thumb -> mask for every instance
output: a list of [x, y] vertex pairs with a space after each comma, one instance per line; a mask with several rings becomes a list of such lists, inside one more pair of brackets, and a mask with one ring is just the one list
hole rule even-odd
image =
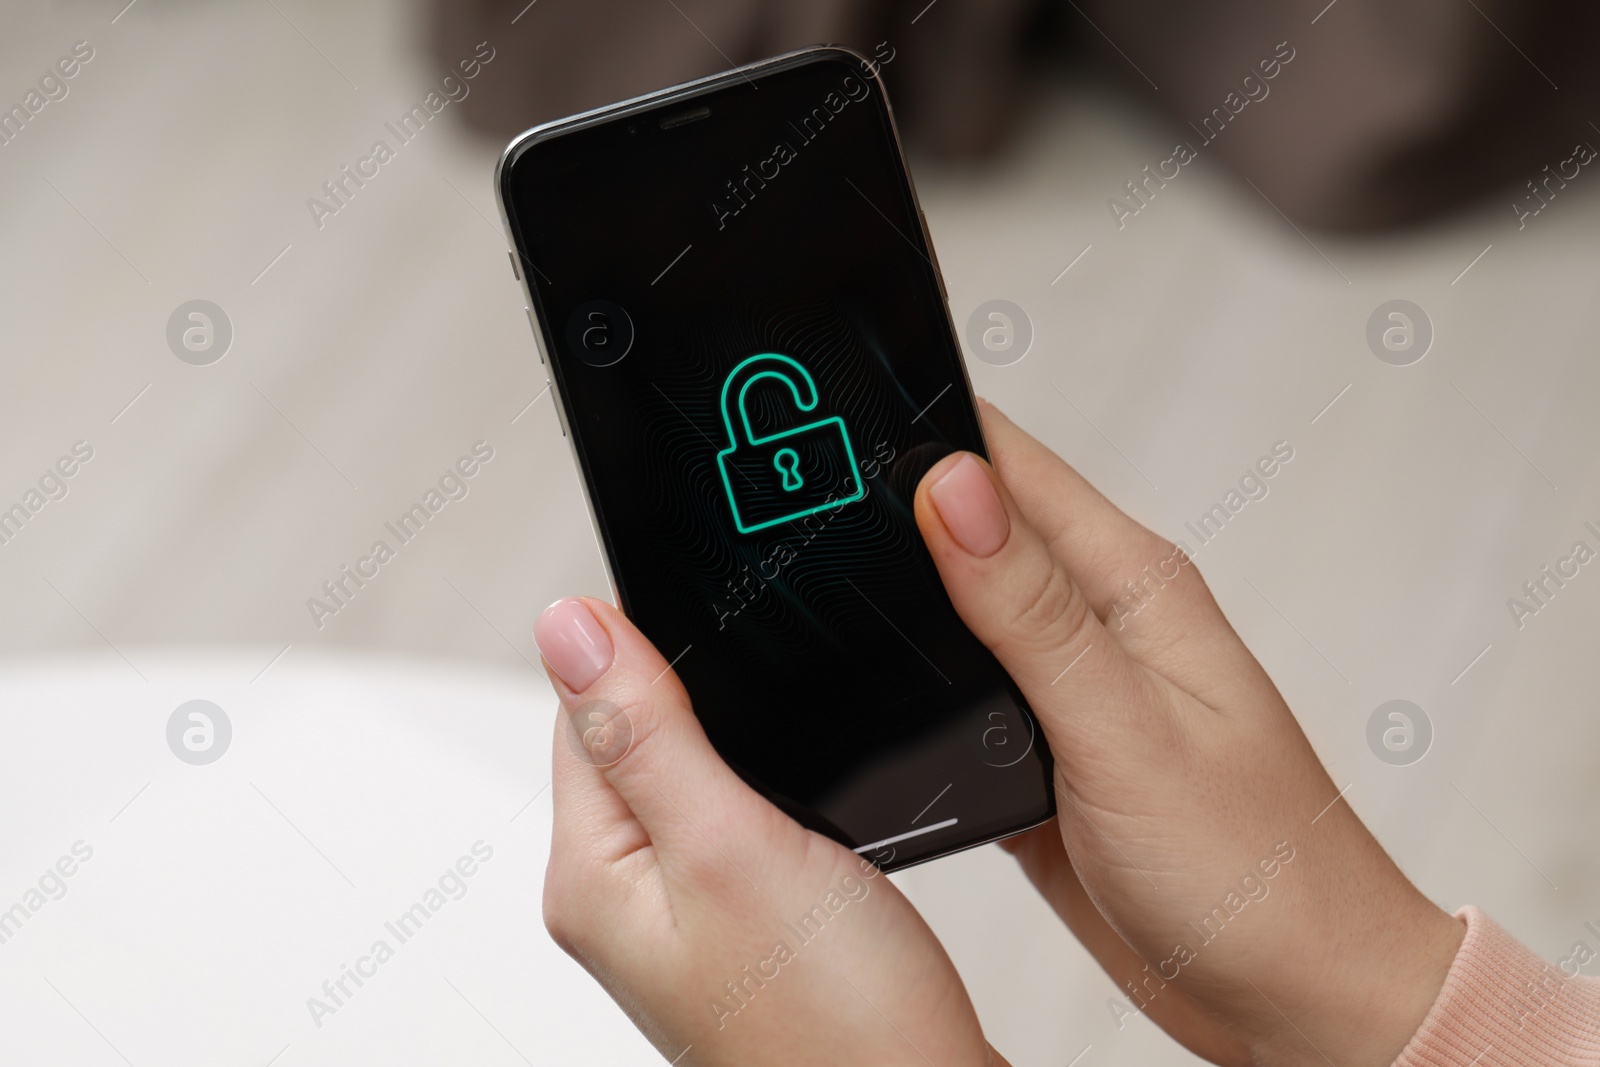
[[1103, 713], [1136, 714], [1155, 705], [1148, 699], [1150, 679], [1105, 629], [1077, 581], [1023, 517], [1007, 489], [989, 465], [971, 453], [956, 453], [941, 460], [923, 477], [915, 496], [915, 513], [921, 532], [957, 612], [1017, 683], [1051, 738], [1059, 760], [1075, 747], [1058, 745], [1063, 731], [1088, 716], [1103, 718]]
[[572, 598], [555, 602], [538, 619], [533, 630], [569, 724], [572, 744], [555, 746], [557, 805], [567, 801], [596, 810], [608, 806], [604, 793], [619, 798], [655, 846], [663, 864], [702, 852], [707, 841], [720, 848], [738, 836], [741, 816], [766, 806], [715, 752], [669, 664], [634, 625], [611, 606], [590, 598]]

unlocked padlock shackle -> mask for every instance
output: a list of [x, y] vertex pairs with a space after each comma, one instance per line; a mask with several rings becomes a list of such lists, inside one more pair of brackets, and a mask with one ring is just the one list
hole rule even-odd
[[[741, 442], [756, 445], [788, 431], [781, 430], [762, 439], [755, 436], [745, 404], [745, 396], [752, 384], [765, 378], [774, 378], [788, 385], [799, 412], [811, 412], [818, 405], [818, 392], [812, 376], [804, 366], [788, 356], [770, 352], [750, 356], [735, 367], [725, 379], [721, 395], [721, 410], [731, 446], [737, 447]], [[733, 415], [734, 407], [738, 411], [744, 432], [742, 437], [736, 433]], [[802, 382], [806, 396], [802, 397]]]

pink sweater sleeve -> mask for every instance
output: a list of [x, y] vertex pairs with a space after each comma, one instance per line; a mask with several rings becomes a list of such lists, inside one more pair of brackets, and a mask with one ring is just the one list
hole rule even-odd
[[1600, 1064], [1600, 980], [1577, 973], [1586, 964], [1600, 958], [1587, 941], [1577, 942], [1559, 966], [1543, 961], [1482, 912], [1470, 905], [1455, 914], [1468, 929], [1437, 1000], [1393, 1067], [1593, 1067]]

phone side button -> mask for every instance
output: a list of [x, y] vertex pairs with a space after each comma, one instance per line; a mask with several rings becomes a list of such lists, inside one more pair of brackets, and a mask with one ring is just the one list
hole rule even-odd
[[919, 206], [918, 211], [919, 219], [930, 264], [933, 268], [941, 295], [947, 305], [950, 302], [936, 252], [933, 243], [925, 214]]
[[525, 309], [536, 343], [536, 349], [542, 366], [544, 362], [542, 343], [540, 342], [539, 327], [531, 307], [526, 307]]
[[516, 253], [508, 249], [508, 255], [513, 271], [514, 280], [521, 281], [521, 277], [518, 267]]

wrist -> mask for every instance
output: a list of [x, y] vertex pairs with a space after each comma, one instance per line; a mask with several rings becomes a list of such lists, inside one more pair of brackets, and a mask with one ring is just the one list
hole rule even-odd
[[1387, 1067], [1395, 1061], [1436, 1002], [1466, 932], [1464, 924], [1432, 904], [1408, 885], [1405, 906], [1382, 909], [1377, 917], [1352, 915], [1342, 929], [1331, 930], [1319, 966], [1307, 971], [1289, 999], [1298, 1011], [1273, 995], [1257, 1062], [1286, 1065], [1338, 1063], [1341, 1067]]

